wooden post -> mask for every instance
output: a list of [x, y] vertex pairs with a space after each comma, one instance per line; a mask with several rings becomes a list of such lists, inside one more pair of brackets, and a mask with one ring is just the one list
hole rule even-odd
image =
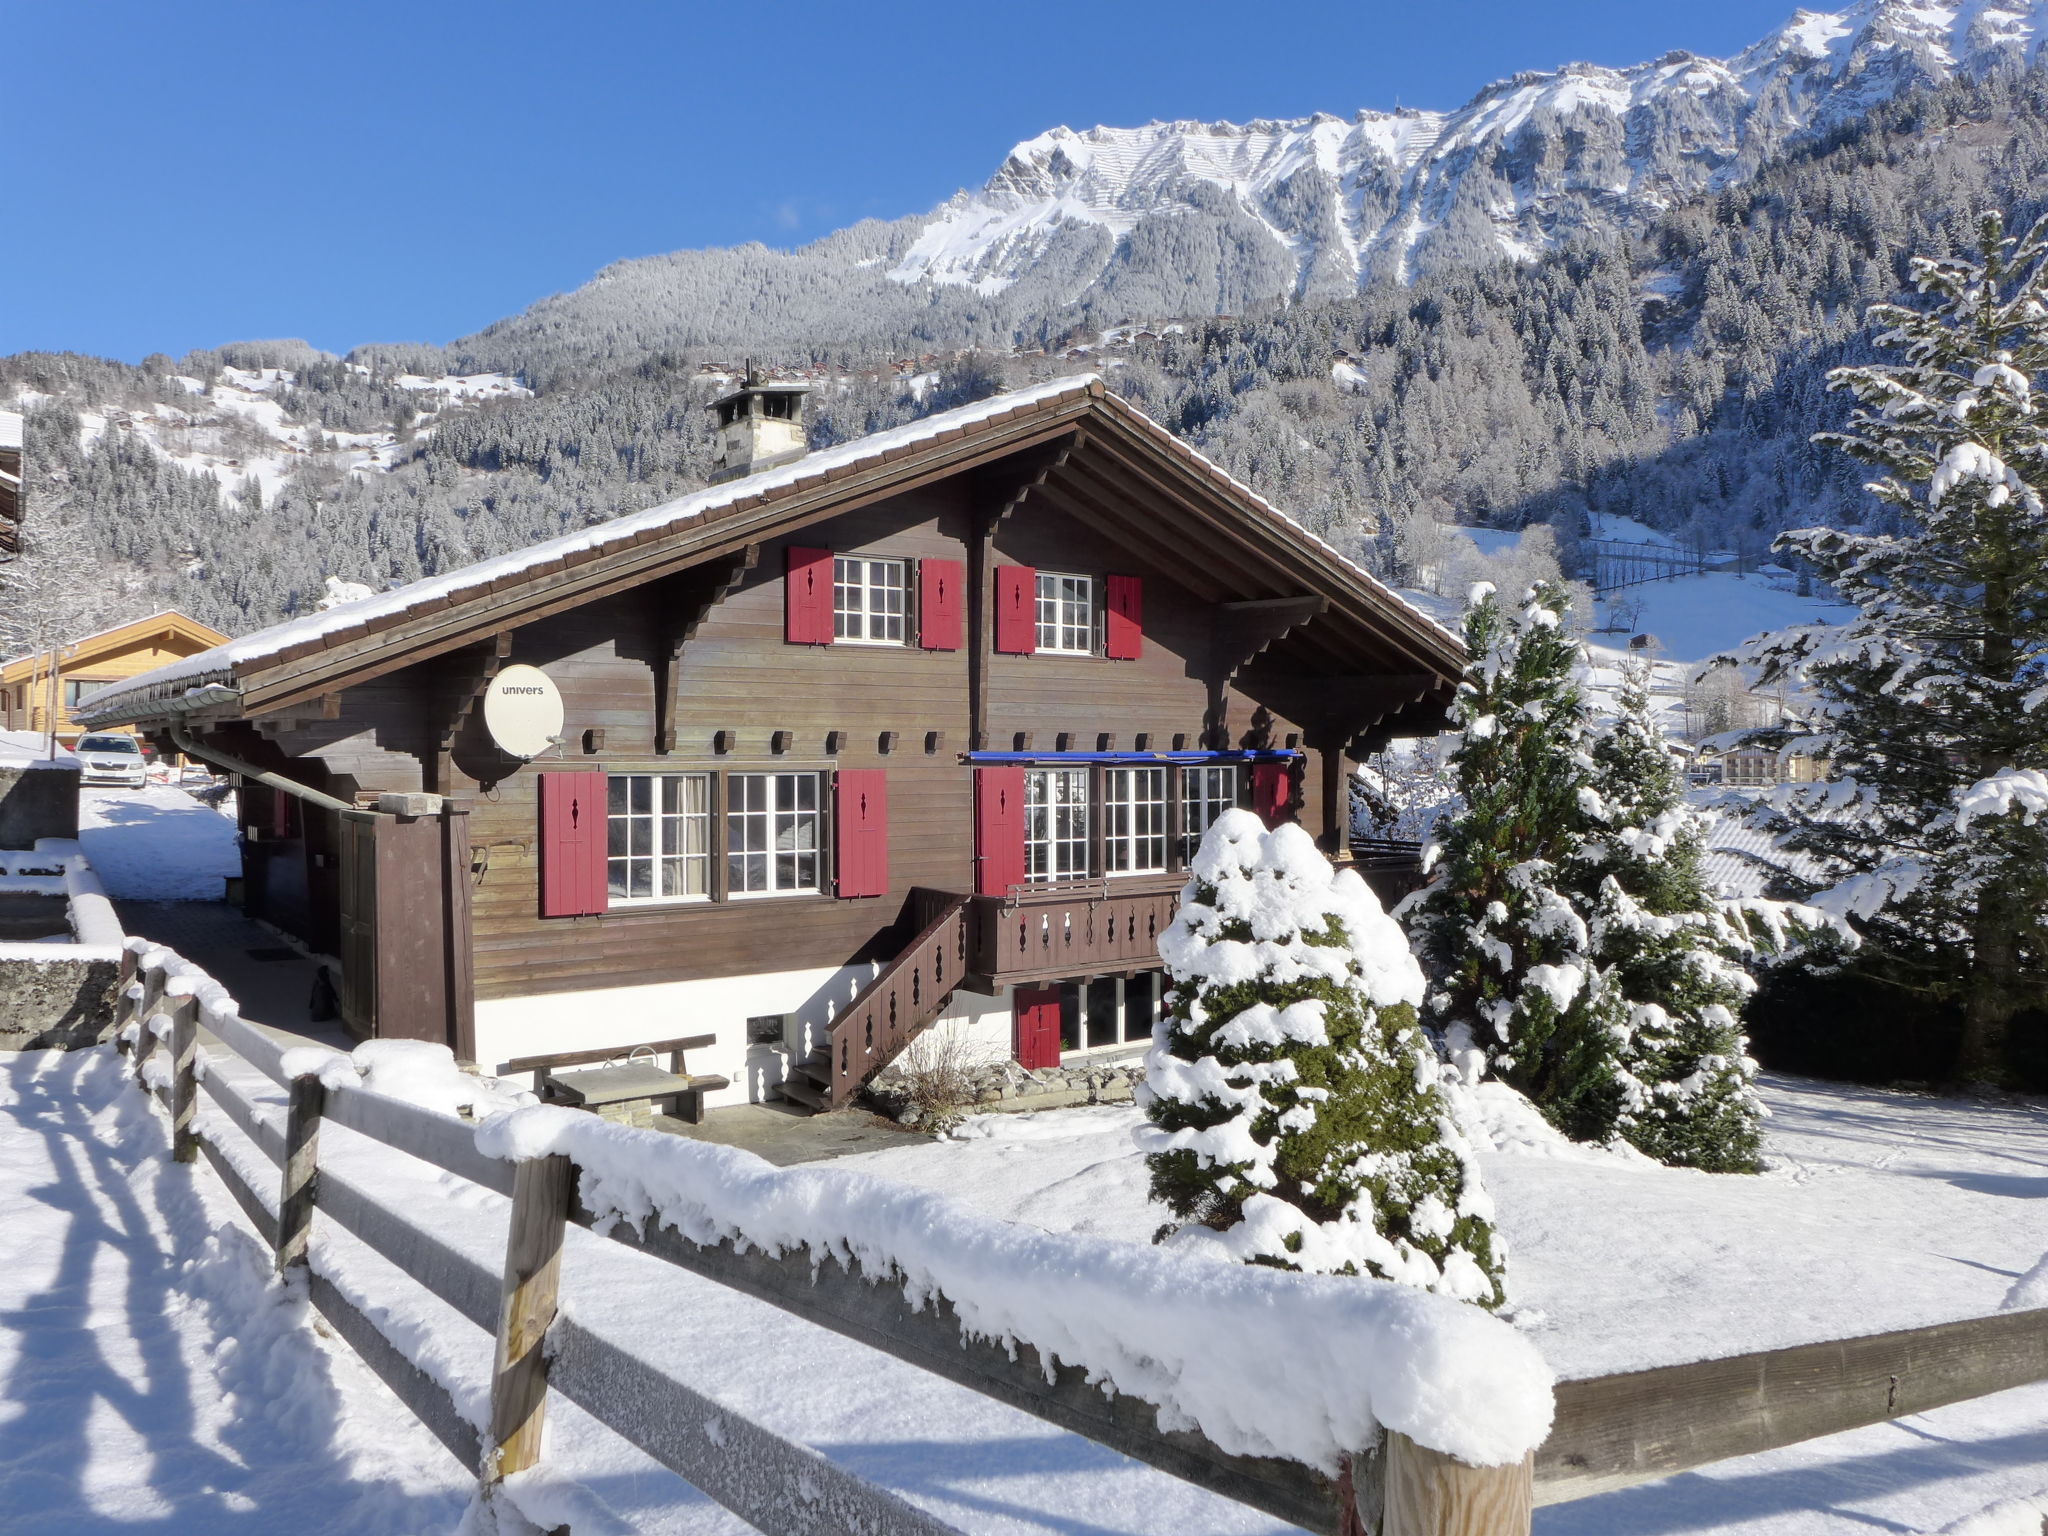
[[317, 1149], [319, 1128], [324, 1108], [324, 1087], [317, 1075], [309, 1074], [292, 1078], [289, 1090], [276, 1260], [280, 1274], [307, 1262], [307, 1245], [317, 1189]]
[[1533, 1510], [1533, 1454], [1507, 1466], [1484, 1468], [1469, 1466], [1441, 1452], [1422, 1447], [1402, 1434], [1388, 1430], [1384, 1446], [1383, 1536], [1530, 1536]]
[[178, 1000], [172, 1011], [173, 1026], [171, 1038], [173, 1073], [170, 1091], [174, 1160], [192, 1163], [197, 1158], [198, 1144], [194, 1121], [196, 1094], [198, 1049], [197, 1042], [199, 1003], [197, 997], [185, 996]]
[[114, 1021], [114, 1041], [118, 1055], [126, 1052], [128, 1048], [120, 1033], [136, 1015], [135, 1003], [127, 997], [128, 987], [136, 982], [137, 960], [134, 951], [123, 944], [117, 988]]
[[532, 1467], [538, 1461], [547, 1387], [546, 1331], [555, 1318], [561, 1249], [574, 1187], [574, 1166], [568, 1157], [558, 1155], [522, 1161], [516, 1165], [491, 1395], [491, 1452], [483, 1473], [486, 1483]]

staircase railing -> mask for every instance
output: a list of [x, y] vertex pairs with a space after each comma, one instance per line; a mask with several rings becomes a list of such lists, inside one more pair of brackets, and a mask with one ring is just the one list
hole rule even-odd
[[864, 1084], [908, 1045], [912, 1038], [937, 1019], [964, 976], [966, 957], [966, 916], [970, 897], [952, 895], [904, 950], [832, 1021], [827, 1040], [831, 1072], [825, 1091], [828, 1109], [846, 1105]]

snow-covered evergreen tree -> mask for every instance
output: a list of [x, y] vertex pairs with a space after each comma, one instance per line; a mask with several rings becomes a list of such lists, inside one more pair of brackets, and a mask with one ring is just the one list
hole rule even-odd
[[1355, 871], [1335, 872], [1298, 825], [1268, 830], [1248, 811], [1230, 811], [1211, 827], [1192, 866], [1190, 886], [1159, 948], [1173, 983], [1170, 1011], [1156, 1028], [1142, 1097], [1155, 1128], [1149, 1159], [1153, 1194], [1185, 1224], [1160, 1236], [1215, 1243], [1235, 1259], [1314, 1272], [1374, 1275], [1494, 1307], [1503, 1300], [1504, 1248], [1491, 1227], [1492, 1207], [1439, 1084], [1439, 1064], [1416, 1016], [1424, 982], [1405, 939]]
[[1546, 1108], [1568, 1088], [1572, 1042], [1583, 1029], [1593, 968], [1586, 923], [1560, 880], [1562, 867], [1576, 855], [1587, 824], [1585, 795], [1591, 770], [1585, 705], [1575, 677], [1582, 651], [1567, 629], [1568, 595], [1560, 585], [1539, 585], [1512, 608], [1483, 582], [1474, 588], [1463, 635], [1471, 658], [1455, 704], [1460, 740], [1450, 759], [1461, 806], [1442, 821], [1427, 855], [1433, 882], [1401, 908], [1431, 982], [1424, 1014], [1469, 1078], [1482, 1066]]
[[1964, 1027], [1955, 1073], [1961, 1081], [1998, 1082], [2009, 1074], [2009, 1034], [2018, 1015], [2048, 1009], [2048, 831], [2027, 793], [2048, 763], [2048, 420], [2039, 400], [2048, 383], [2048, 219], [2015, 239], [1994, 213], [1981, 218], [1974, 256], [1915, 259], [1912, 273], [1927, 306], [1875, 305], [1869, 315], [1903, 362], [1837, 369], [1830, 379], [1861, 402], [1846, 433], [1820, 435], [1881, 472], [1869, 488], [1890, 510], [1870, 531], [1805, 529], [1780, 538], [1860, 611], [1849, 624], [1786, 630], [1745, 650], [1766, 677], [1794, 676], [1818, 694], [1833, 772], [1824, 784], [1782, 786], [1769, 813], [1788, 845], [1814, 854], [1843, 878], [1815, 901], [1850, 914], [1885, 957], [1882, 974], [1959, 1003]]
[[1698, 814], [1685, 803], [1682, 776], [1651, 710], [1649, 668], [1637, 662], [1625, 670], [1616, 717], [1591, 745], [1591, 782], [1582, 800], [1590, 831], [1564, 869], [1564, 879], [1587, 921], [1594, 974], [1580, 1028], [1565, 1050], [1568, 1064], [1547, 1112], [1574, 1139], [1606, 1143], [1619, 1136], [1664, 1163], [1724, 1171], [1753, 1170], [1764, 1111], [1752, 1087], [1755, 1070], [1738, 1019], [1755, 985], [1742, 962], [1753, 949], [1752, 923], [1764, 924], [1775, 938], [1777, 913], [1721, 903], [1709, 892], [1699, 870], [1702, 842]]

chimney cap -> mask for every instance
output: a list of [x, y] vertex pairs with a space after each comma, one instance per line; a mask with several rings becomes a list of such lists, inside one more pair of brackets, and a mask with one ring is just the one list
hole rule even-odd
[[733, 389], [715, 398], [707, 408], [715, 411], [731, 402], [752, 396], [784, 396], [808, 394], [812, 387], [809, 383], [792, 380], [767, 380], [750, 357], [746, 363], [741, 383]]

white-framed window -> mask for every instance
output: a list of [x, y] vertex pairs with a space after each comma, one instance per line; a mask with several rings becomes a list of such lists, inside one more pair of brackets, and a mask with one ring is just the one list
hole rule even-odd
[[710, 781], [708, 773], [682, 774], [617, 774], [608, 778], [608, 892], [612, 904], [707, 899], [710, 894]]
[[1166, 870], [1167, 842], [1166, 769], [1153, 767], [1117, 767], [1106, 770], [1104, 788], [1104, 861], [1106, 874], [1157, 873]]
[[1143, 972], [1126, 978], [1098, 977], [1084, 983], [1067, 982], [1060, 985], [1062, 1054], [1113, 1049], [1124, 1049], [1150, 1039], [1159, 1009], [1163, 978], [1157, 973]]
[[1042, 653], [1091, 654], [1095, 651], [1095, 583], [1092, 577], [1041, 571], [1036, 576], [1036, 650]]
[[820, 775], [813, 772], [728, 774], [725, 779], [728, 895], [734, 897], [819, 891]]
[[1186, 766], [1182, 767], [1182, 815], [1181, 856], [1184, 861], [1191, 860], [1199, 849], [1204, 833], [1223, 813], [1238, 804], [1238, 768], [1232, 764]]
[[1032, 768], [1025, 772], [1025, 831], [1026, 879], [1037, 883], [1083, 878], [1089, 874], [1088, 818], [1089, 776], [1086, 768]]
[[835, 556], [834, 608], [836, 641], [848, 643], [901, 645], [906, 644], [907, 566], [904, 560]]

